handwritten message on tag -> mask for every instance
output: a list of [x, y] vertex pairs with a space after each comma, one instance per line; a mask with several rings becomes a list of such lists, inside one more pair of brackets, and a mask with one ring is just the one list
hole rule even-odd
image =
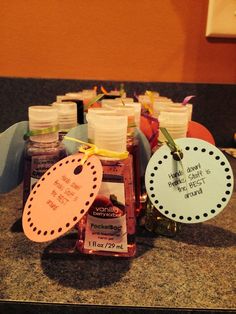
[[230, 199], [233, 189], [233, 175], [231, 167], [228, 161], [222, 152], [214, 146], [200, 139], [188, 138], [174, 140], [182, 150], [184, 158], [180, 161], [175, 161], [168, 146], [164, 145], [152, 156], [146, 169], [145, 180], [147, 192], [152, 203], [162, 214], [171, 219], [179, 222], [188, 223], [196, 223], [208, 220], [220, 213], [225, 207]]
[[34, 187], [26, 203], [23, 214], [23, 228], [26, 235], [29, 239], [38, 242], [44, 242], [55, 239], [70, 230], [83, 216], [87, 211], [93, 202], [99, 190], [101, 184], [103, 171], [100, 160], [94, 156], [89, 157], [85, 163], [81, 166], [81, 160], [85, 154], [77, 154], [65, 158], [54, 165], [41, 177]]

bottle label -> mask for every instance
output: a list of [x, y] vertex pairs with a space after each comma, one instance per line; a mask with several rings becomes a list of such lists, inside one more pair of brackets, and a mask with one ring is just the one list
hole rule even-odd
[[49, 168], [57, 162], [59, 158], [57, 157], [59, 156], [32, 156], [31, 167], [31, 173], [30, 186], [30, 190], [32, 190], [34, 186], [37, 182]]
[[125, 208], [125, 201], [124, 182], [102, 182], [99, 192], [88, 213], [86, 226], [84, 248], [87, 249], [117, 252], [128, 252], [127, 241], [127, 226]]

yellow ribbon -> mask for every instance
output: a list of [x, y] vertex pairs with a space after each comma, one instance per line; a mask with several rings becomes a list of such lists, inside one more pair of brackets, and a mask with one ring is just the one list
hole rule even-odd
[[107, 157], [112, 157], [120, 159], [125, 159], [127, 158], [129, 154], [127, 151], [123, 152], [119, 152], [103, 149], [99, 149], [96, 145], [79, 140], [71, 137], [65, 136], [64, 139], [77, 142], [83, 145], [79, 149], [80, 152], [84, 153], [84, 156], [81, 161], [81, 164], [85, 164], [83, 163], [92, 155], [97, 155]]
[[[146, 94], [149, 98], [152, 105], [153, 106], [155, 98], [154, 100], [154, 97], [153, 92], [147, 90], [145, 93], [145, 96]], [[144, 104], [145, 109], [149, 111], [148, 112], [152, 115], [153, 115], [153, 111], [152, 107], [148, 104]]]

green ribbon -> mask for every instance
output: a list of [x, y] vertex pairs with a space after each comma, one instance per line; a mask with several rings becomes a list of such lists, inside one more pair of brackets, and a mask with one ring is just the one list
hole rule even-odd
[[183, 157], [183, 153], [181, 149], [177, 146], [172, 137], [167, 130], [167, 129], [161, 127], [160, 129], [163, 134], [167, 140], [166, 144], [167, 144], [171, 151], [173, 156], [174, 160], [179, 161], [183, 171], [183, 175], [185, 180], [187, 190], [188, 192], [188, 188], [186, 174], [182, 161]]
[[47, 134], [54, 133], [59, 131], [59, 125], [57, 125], [55, 126], [42, 129], [28, 131], [28, 132], [24, 134], [24, 138], [25, 140], [32, 136], [42, 135]]
[[120, 97], [122, 97], [125, 92], [124, 85], [122, 82], [120, 85], [120, 89], [119, 94], [120, 92]]
[[99, 100], [105, 95], [103, 94], [98, 94], [98, 95], [92, 98], [85, 106], [85, 108], [86, 110], [95, 103]]
[[160, 127], [160, 129], [162, 133], [165, 137], [167, 141], [166, 143], [170, 149], [172, 153], [173, 157], [176, 161], [180, 161], [183, 157], [183, 153], [181, 149], [177, 146], [172, 137], [169, 133], [166, 128]]

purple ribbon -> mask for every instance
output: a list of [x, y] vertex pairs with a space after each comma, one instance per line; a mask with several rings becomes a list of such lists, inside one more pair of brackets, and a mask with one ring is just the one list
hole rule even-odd
[[182, 103], [183, 105], [187, 105], [187, 104], [193, 97], [197, 97], [195, 95], [191, 95], [186, 97], [185, 97]]

